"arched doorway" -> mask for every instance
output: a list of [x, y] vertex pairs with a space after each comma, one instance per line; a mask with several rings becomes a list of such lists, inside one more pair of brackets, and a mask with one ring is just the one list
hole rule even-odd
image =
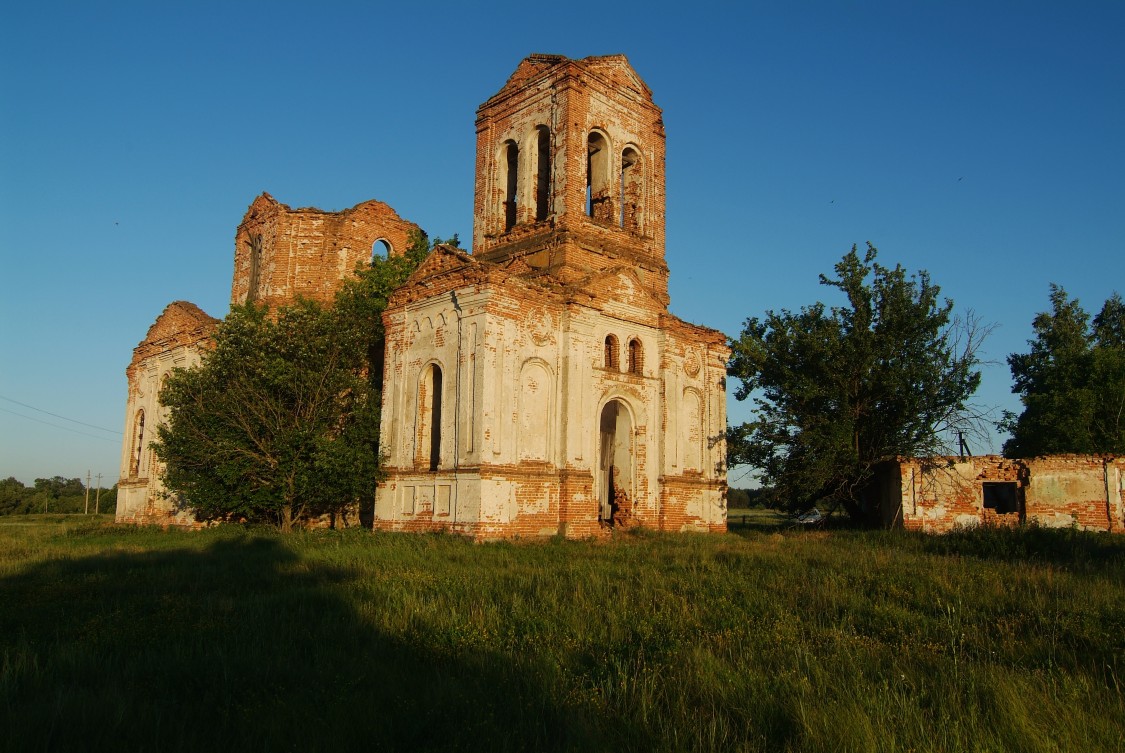
[[630, 514], [634, 494], [633, 473], [633, 436], [631, 415], [621, 400], [610, 400], [603, 408], [600, 417], [598, 492], [600, 521], [611, 523], [622, 518], [626, 506]]

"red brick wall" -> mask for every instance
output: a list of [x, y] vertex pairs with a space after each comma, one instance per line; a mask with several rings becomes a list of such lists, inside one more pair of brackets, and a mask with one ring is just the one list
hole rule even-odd
[[[1052, 527], [1076, 527], [1086, 530], [1122, 531], [1120, 491], [1111, 487], [1118, 480], [1116, 459], [1102, 456], [1059, 455], [1022, 460], [988, 456], [969, 458], [902, 459], [893, 465], [900, 481], [901, 498], [880, 488], [881, 501], [895, 510], [884, 510], [884, 520], [911, 529], [941, 532], [963, 525], [1032, 523]], [[1020, 511], [1004, 514], [985, 507], [983, 501], [983, 485], [992, 482], [1015, 482]]]
[[[248, 297], [271, 306], [288, 304], [299, 296], [323, 302], [330, 301], [343, 282], [357, 267], [370, 262], [373, 244], [380, 239], [387, 241], [394, 255], [402, 255], [408, 247], [410, 234], [417, 226], [401, 218], [387, 205], [377, 201], [368, 201], [339, 212], [327, 212], [311, 208], [294, 209], [277, 201], [267, 193], [262, 193], [250, 206], [236, 232], [234, 270], [231, 295], [232, 304], [245, 303]], [[254, 270], [254, 243], [260, 237], [260, 250], [256, 274]]]

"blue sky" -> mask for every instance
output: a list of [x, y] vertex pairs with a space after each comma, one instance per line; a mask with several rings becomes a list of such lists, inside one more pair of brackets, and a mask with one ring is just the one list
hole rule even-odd
[[[1046, 308], [1049, 282], [1059, 283], [1094, 312], [1125, 278], [1125, 2], [612, 3], [572, 5], [520, 3], [58, 3], [46, 1], [9, 6], [0, 37], [0, 478], [101, 475], [106, 486], [118, 477], [126, 388], [124, 369], [147, 328], [169, 302], [185, 298], [220, 318], [228, 308], [235, 228], [252, 199], [264, 189], [286, 204], [336, 210], [376, 197], [435, 235], [471, 238], [475, 107], [497, 91], [527, 53], [626, 54], [664, 111], [667, 134], [667, 247], [673, 313], [735, 336], [746, 317], [835, 297], [816, 282], [854, 243], [875, 242], [883, 263], [927, 270], [957, 306], [999, 326], [986, 343], [987, 365], [978, 403], [1016, 409], [1005, 356], [1025, 348], [1035, 313]], [[748, 407], [731, 401], [731, 420], [746, 420]]]

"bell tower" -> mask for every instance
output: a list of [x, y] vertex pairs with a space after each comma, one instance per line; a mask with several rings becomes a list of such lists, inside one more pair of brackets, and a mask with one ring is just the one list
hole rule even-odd
[[577, 282], [598, 271], [625, 265], [635, 270], [647, 290], [666, 306], [668, 271], [665, 261], [665, 135], [661, 111], [653, 102], [651, 92], [622, 54], [572, 60], [559, 55], [530, 55], [519, 66], [501, 90], [478, 108], [473, 254], [484, 261], [503, 262], [520, 259], [530, 267], [566, 282]]

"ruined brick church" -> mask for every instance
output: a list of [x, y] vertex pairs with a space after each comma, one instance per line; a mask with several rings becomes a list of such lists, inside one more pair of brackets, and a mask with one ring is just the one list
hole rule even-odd
[[[617, 527], [638, 525], [661, 530], [725, 530], [725, 364], [729, 354], [722, 333], [682, 321], [670, 313], [664, 245], [665, 128], [649, 89], [621, 54], [573, 60], [553, 55], [531, 55], [478, 111], [472, 252], [439, 245], [393, 296], [385, 312], [386, 340], [381, 447], [387, 474], [374, 499], [374, 527], [387, 530], [456, 532], [479, 538], [560, 535], [582, 538]], [[328, 301], [344, 279], [374, 253], [403, 253], [413, 226], [380, 202], [369, 201], [339, 213], [288, 208], [265, 193], [253, 202], [236, 233], [232, 304], [252, 300], [278, 306], [300, 296]], [[117, 520], [191, 525], [193, 518], [164, 495], [149, 444], [161, 415], [155, 394], [169, 369], [197, 364], [216, 322], [190, 303], [176, 302], [160, 314], [127, 369], [129, 388]]]

